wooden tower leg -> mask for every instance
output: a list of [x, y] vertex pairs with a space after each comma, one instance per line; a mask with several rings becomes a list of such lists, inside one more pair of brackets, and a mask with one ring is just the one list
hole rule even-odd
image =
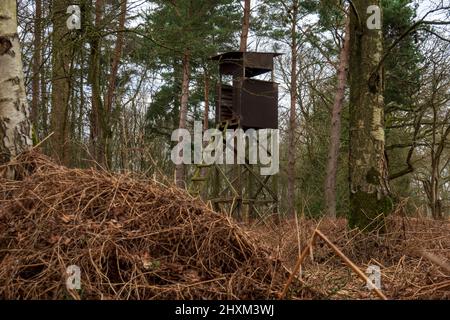
[[250, 171], [247, 170], [247, 184], [246, 197], [248, 198], [247, 215], [247, 221], [249, 221], [253, 218], [254, 212], [254, 204], [255, 206], [254, 197], [254, 184], [255, 182], [253, 176]]

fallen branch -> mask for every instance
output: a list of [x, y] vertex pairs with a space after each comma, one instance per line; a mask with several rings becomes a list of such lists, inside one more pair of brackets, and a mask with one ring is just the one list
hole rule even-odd
[[304, 259], [310, 250], [312, 246], [314, 243], [316, 235], [316, 232], [314, 232], [309, 243], [303, 251], [297, 260], [296, 264], [293, 271], [290, 275], [286, 283], [282, 292], [279, 297], [279, 299], [283, 299], [286, 295], [290, 285], [292, 282], [294, 277], [299, 271], [302, 263]]
[[433, 263], [439, 266], [444, 269], [449, 273], [450, 273], [450, 265], [444, 261], [439, 257], [432, 253], [428, 252], [424, 250], [420, 250], [419, 253], [420, 255], [428, 260]]
[[[344, 261], [354, 272], [360, 276], [360, 278], [367, 282], [370, 282], [370, 279], [347, 257], [345, 255], [342, 251], [338, 248], [323, 234], [318, 230], [314, 232], [327, 243], [339, 257], [341, 257]], [[384, 300], [387, 300], [387, 298], [378, 288], [374, 287], [373, 288], [374, 290], [379, 297]]]
[[[290, 285], [292, 282], [294, 277], [298, 272], [305, 257], [311, 250], [317, 235], [324, 240], [327, 245], [356, 273], [359, 277], [367, 283], [371, 281], [347, 256], [327, 238], [320, 230], [316, 229], [313, 234], [309, 243], [303, 251], [297, 260], [295, 267], [288, 280], [284, 287], [283, 291], [278, 298], [283, 299], [286, 295]], [[386, 296], [382, 293], [380, 289], [373, 287], [374, 291], [380, 298], [384, 300], [388, 300]]]

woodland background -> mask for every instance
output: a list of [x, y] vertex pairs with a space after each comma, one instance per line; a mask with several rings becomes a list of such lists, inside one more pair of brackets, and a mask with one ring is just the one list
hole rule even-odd
[[[153, 177], [173, 177], [174, 166], [170, 159], [170, 151], [174, 144], [170, 139], [171, 132], [180, 126], [180, 109], [185, 104], [187, 113], [186, 128], [192, 127], [194, 120], [202, 120], [206, 126], [214, 126], [214, 98], [218, 67], [208, 58], [218, 53], [240, 49], [244, 7], [249, 1], [218, 0], [172, 1], [152, 0], [18, 0], [18, 25], [24, 65], [26, 93], [30, 102], [34, 143], [44, 140], [43, 151], [70, 168], [99, 166], [115, 172], [130, 171]], [[450, 209], [450, 37], [449, 29], [450, 1], [382, 0], [383, 20], [382, 34], [383, 52], [385, 154], [387, 162], [388, 179], [395, 199], [406, 207], [408, 213], [419, 213], [437, 218], [448, 217]], [[287, 214], [296, 212], [307, 217], [318, 217], [327, 213], [326, 189], [324, 185], [327, 180], [332, 117], [338, 85], [339, 70], [346, 33], [346, 1], [259, 0], [251, 2], [249, 18], [250, 30], [246, 49], [253, 51], [272, 51], [284, 53], [277, 59], [275, 78], [280, 84], [280, 107], [279, 118], [281, 133], [279, 191], [281, 213]], [[338, 138], [337, 169], [335, 178], [337, 206], [336, 215], [346, 215], [350, 208], [349, 191], [349, 136], [353, 129], [349, 90], [345, 88], [340, 115], [342, 123]], [[66, 28], [67, 7], [72, 4], [80, 5], [82, 13], [82, 30], [70, 31]], [[356, 78], [356, 68], [350, 68], [350, 79]], [[185, 180], [192, 173], [187, 167]]]

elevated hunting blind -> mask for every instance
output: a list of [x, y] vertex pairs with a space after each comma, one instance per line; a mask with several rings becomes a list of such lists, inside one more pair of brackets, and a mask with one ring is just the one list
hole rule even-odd
[[[210, 58], [218, 62], [220, 78], [216, 88], [216, 126], [223, 134], [224, 149], [227, 143], [225, 135], [228, 129], [278, 129], [278, 84], [274, 82], [274, 58], [281, 54], [274, 53], [239, 52], [228, 52]], [[260, 176], [260, 165], [251, 163], [246, 155], [244, 164], [202, 164], [197, 166], [191, 179], [190, 191], [210, 201], [216, 211], [230, 213], [239, 218], [244, 217], [261, 219], [278, 213], [278, 189], [277, 175], [269, 176]], [[258, 76], [271, 72], [270, 81], [254, 79]], [[234, 147], [235, 157], [237, 154], [236, 147]]]
[[[240, 127], [244, 129], [278, 129], [278, 84], [273, 81], [274, 58], [281, 54], [275, 53], [237, 52], [228, 52], [212, 57], [212, 60], [218, 61], [219, 65], [220, 79], [216, 89], [216, 123], [228, 122], [233, 127]], [[252, 78], [270, 72], [272, 81], [257, 80]], [[224, 76], [232, 76], [232, 84], [224, 83]]]

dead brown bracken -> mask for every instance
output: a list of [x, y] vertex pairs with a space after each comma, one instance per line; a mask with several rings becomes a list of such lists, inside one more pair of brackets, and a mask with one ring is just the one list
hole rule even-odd
[[[198, 199], [192, 197], [183, 190], [154, 181], [141, 179], [123, 174], [114, 174], [92, 169], [70, 169], [57, 165], [48, 158], [36, 152], [31, 152], [23, 155], [9, 164], [14, 166], [18, 180], [0, 180], [0, 299], [270, 299], [276, 297], [288, 275], [278, 260], [272, 257], [269, 250], [252, 238], [229, 217], [214, 212]], [[66, 290], [66, 267], [77, 264], [81, 269], [81, 290]]]

